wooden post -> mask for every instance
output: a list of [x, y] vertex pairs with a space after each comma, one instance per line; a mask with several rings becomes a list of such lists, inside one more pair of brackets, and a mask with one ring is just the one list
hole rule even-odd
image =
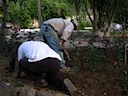
[[125, 46], [125, 51], [124, 55], [125, 61], [125, 66], [127, 63], [127, 51], [128, 43], [126, 43]]

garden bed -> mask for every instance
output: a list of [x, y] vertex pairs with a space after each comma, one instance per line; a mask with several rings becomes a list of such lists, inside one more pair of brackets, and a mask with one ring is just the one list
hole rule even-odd
[[[115, 48], [109, 48], [105, 49], [101, 48], [93, 48], [95, 49], [87, 48], [74, 49], [70, 50], [71, 61], [68, 61], [67, 66], [70, 66], [72, 70], [70, 72], [62, 73], [61, 72], [61, 76], [70, 78], [71, 80], [78, 89], [81, 94], [80, 96], [127, 96], [128, 94], [128, 64], [124, 65], [122, 58], [123, 58], [123, 54], [120, 54], [120, 52], [122, 53], [121, 49]], [[13, 83], [18, 86], [21, 86], [28, 85], [32, 84], [32, 81], [26, 76], [20, 80], [18, 80], [15, 78], [16, 72], [12, 73], [10, 73], [6, 70], [4, 70], [4, 67], [6, 67], [8, 63], [8, 58], [5, 56], [0, 56], [0, 82], [4, 82], [12, 84]], [[16, 70], [17, 72], [17, 68], [16, 66]]]

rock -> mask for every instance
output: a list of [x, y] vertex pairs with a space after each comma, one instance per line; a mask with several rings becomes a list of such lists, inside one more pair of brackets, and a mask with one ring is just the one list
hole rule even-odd
[[[14, 88], [12, 93], [9, 93], [12, 95], [7, 95], [8, 96], [70, 96], [68, 95], [67, 95], [58, 91], [55, 91], [48, 88], [45, 89], [45, 88], [38, 90], [36, 89], [32, 86], [25, 85], [24, 87], [18, 87]], [[2, 93], [0, 96], [6, 96], [6, 95], [2, 95]]]
[[36, 96], [36, 91], [33, 87], [26, 85], [23, 87], [18, 87], [14, 88], [12, 93], [11, 96]]
[[31, 88], [27, 90], [27, 95], [25, 96], [36, 96], [36, 89]]
[[19, 96], [26, 96], [27, 90], [27, 89], [23, 87], [20, 91], [19, 94]]
[[39, 90], [37, 96], [70, 96], [65, 94], [64, 93], [58, 92], [56, 92], [52, 90], [47, 90], [41, 89], [43, 90]]
[[9, 86], [7, 86], [5, 82], [0, 82], [0, 96], [10, 96], [11, 92], [12, 94], [13, 89], [11, 85]]
[[39, 90], [37, 96], [56, 96], [46, 91], [42, 90], [40, 92]]
[[69, 91], [69, 94], [72, 96], [79, 96], [77, 95], [78, 91], [77, 89], [71, 81], [67, 78], [64, 79], [64, 84], [65, 84]]

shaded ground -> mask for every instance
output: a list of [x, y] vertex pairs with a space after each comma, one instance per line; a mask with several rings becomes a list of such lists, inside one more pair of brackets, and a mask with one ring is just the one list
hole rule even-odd
[[[70, 78], [71, 80], [75, 85], [78, 89], [81, 94], [80, 96], [128, 96], [128, 73], [127, 75], [128, 70], [128, 66], [117, 62], [117, 60], [116, 55], [117, 57], [117, 52], [113, 49], [108, 49], [105, 51], [105, 55], [104, 58], [100, 59], [99, 61], [95, 61], [92, 57], [91, 62], [93, 61], [94, 64], [90, 65], [89, 56], [89, 50], [87, 49], [82, 49], [76, 52], [76, 50], [70, 51], [70, 53], [72, 60], [68, 62], [68, 67], [69, 65], [72, 69], [72, 71], [67, 73], [61, 73], [62, 76]], [[24, 75], [24, 79], [23, 77], [22, 80], [18, 80], [15, 78], [16, 74], [16, 72], [14, 73], [10, 73], [6, 70], [4, 70], [4, 67], [6, 67], [8, 63], [8, 58], [3, 56], [0, 56], [0, 82], [7, 82], [7, 84], [11, 83], [15, 83], [16, 86], [25, 86], [23, 85], [28, 84], [32, 85], [32, 81]], [[100, 50], [99, 52], [101, 52]]]

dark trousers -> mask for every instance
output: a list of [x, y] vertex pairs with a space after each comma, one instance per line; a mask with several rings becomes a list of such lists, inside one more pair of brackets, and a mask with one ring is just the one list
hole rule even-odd
[[46, 79], [47, 83], [61, 89], [61, 90], [65, 90], [65, 87], [63, 83], [63, 79], [62, 78], [61, 79], [59, 75], [60, 67], [60, 61], [58, 59], [52, 58], [48, 58], [41, 60], [37, 62], [28, 62], [28, 59], [25, 58], [23, 59], [19, 62], [19, 66], [30, 78], [34, 80], [38, 80], [43, 78], [43, 74], [45, 73], [47, 77]]

